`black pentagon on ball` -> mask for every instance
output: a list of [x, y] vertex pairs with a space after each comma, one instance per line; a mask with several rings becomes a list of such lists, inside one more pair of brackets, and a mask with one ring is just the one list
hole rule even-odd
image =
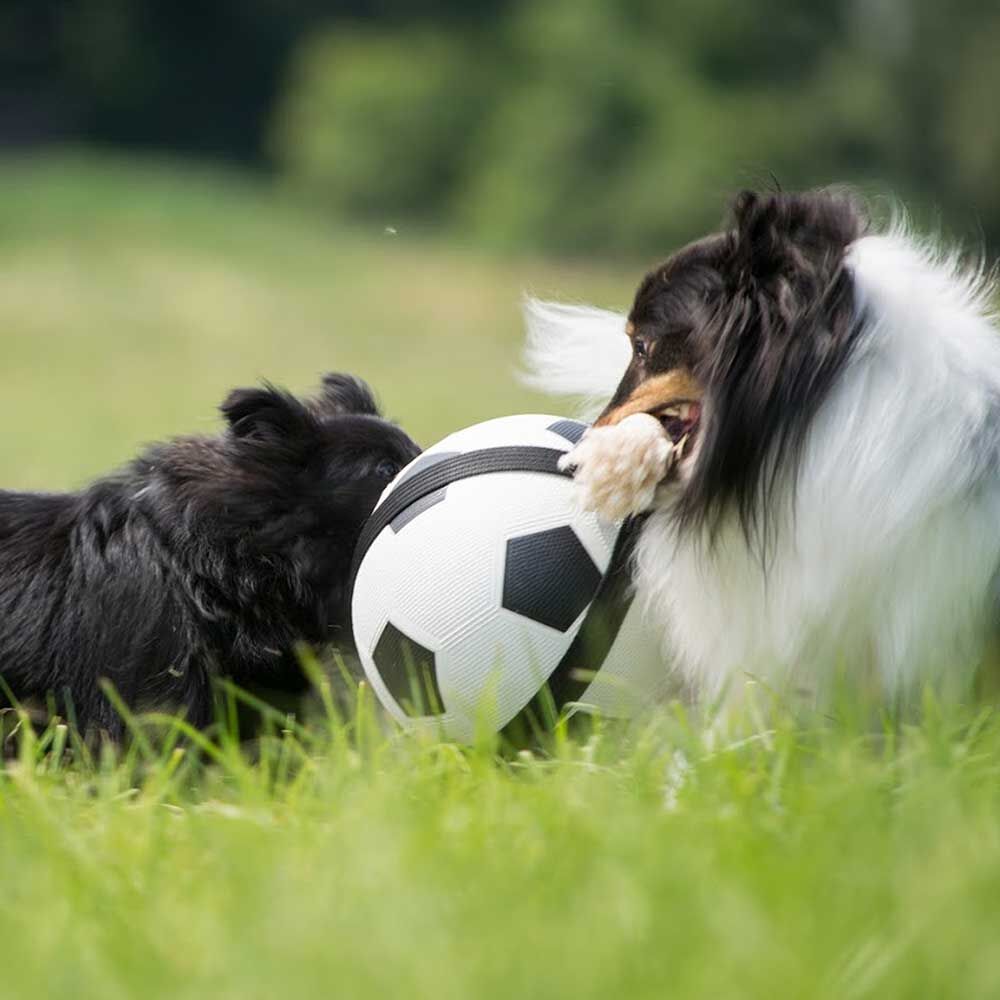
[[506, 609], [563, 632], [569, 628], [593, 599], [601, 582], [602, 574], [570, 526], [559, 527], [513, 538], [507, 541], [502, 605]]
[[[413, 502], [390, 522], [393, 533], [398, 533], [418, 516], [445, 499], [447, 488], [442, 487]], [[394, 483], [394, 489], [430, 468], [446, 460], [456, 456], [459, 452], [438, 452], [420, 455], [399, 475]]]
[[589, 426], [577, 420], [567, 419], [562, 419], [550, 425], [547, 429], [552, 432], [562, 437], [573, 444], [579, 443]]
[[386, 623], [371, 654], [382, 680], [392, 697], [409, 717], [431, 716], [443, 714], [443, 702], [436, 678], [436, 662], [434, 653], [407, 635], [391, 622]]
[[458, 452], [433, 452], [420, 455], [394, 480], [394, 489], [429, 468], [460, 453]]
[[393, 532], [397, 534], [418, 516], [444, 500], [447, 492], [447, 487], [442, 487], [414, 501], [391, 520], [390, 525]]

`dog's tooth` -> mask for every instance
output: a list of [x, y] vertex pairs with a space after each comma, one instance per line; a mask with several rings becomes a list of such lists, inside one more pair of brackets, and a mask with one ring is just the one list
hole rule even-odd
[[687, 421], [692, 414], [693, 406], [691, 403], [680, 403], [663, 408], [662, 416], [677, 418]]

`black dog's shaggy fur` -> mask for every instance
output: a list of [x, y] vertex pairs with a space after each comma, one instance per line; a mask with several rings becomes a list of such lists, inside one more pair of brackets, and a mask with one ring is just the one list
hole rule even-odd
[[0, 674], [17, 699], [54, 697], [60, 711], [73, 713], [81, 730], [122, 736], [122, 721], [100, 689], [100, 678], [106, 677], [132, 709], [179, 709], [195, 725], [205, 725], [212, 715], [212, 677], [226, 675], [238, 683], [291, 691], [306, 686], [293, 649], [298, 640], [320, 645], [331, 640], [347, 620], [346, 593], [351, 556], [361, 527], [387, 482], [420, 450], [399, 428], [380, 418], [369, 387], [348, 375], [327, 375], [317, 398], [305, 402], [271, 386], [233, 391], [221, 406], [228, 427], [219, 436], [183, 438], [153, 446], [123, 470], [77, 493], [61, 495], [0, 492]]

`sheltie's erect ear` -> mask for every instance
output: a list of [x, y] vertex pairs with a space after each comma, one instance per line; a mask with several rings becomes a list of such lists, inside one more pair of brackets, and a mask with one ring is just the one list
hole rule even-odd
[[588, 306], [558, 304], [527, 297], [524, 303], [524, 316], [527, 334], [520, 380], [531, 388], [550, 394], [578, 397], [582, 416], [593, 417], [602, 409], [614, 392], [629, 363], [632, 349], [626, 330], [626, 318], [624, 314]]
[[863, 235], [867, 224], [861, 206], [852, 195], [835, 191], [820, 191], [797, 194], [761, 194], [751, 191], [742, 191], [733, 203], [732, 253], [729, 261], [731, 278], [743, 285], [752, 282], [764, 289], [782, 279], [794, 285], [801, 281], [807, 282], [800, 290], [810, 298], [827, 273], [838, 268], [845, 248]]
[[841, 193], [821, 191], [801, 194], [740, 194], [735, 201], [728, 247], [721, 264], [724, 292], [708, 328], [702, 332], [699, 372], [708, 401], [699, 458], [681, 504], [680, 516], [689, 522], [715, 522], [725, 509], [735, 509], [746, 536], [765, 543], [778, 485], [789, 475], [793, 477], [812, 419], [847, 362], [863, 325], [855, 305], [851, 276], [844, 262], [846, 249], [865, 232], [866, 220], [855, 200]]

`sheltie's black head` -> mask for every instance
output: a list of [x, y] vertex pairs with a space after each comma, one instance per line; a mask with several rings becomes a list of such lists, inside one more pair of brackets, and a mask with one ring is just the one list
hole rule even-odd
[[731, 227], [685, 247], [648, 274], [639, 287], [627, 323], [634, 354], [618, 388], [597, 424], [614, 424], [631, 413], [655, 414], [676, 443], [686, 438], [679, 470], [681, 492], [676, 511], [683, 525], [714, 528], [725, 511], [735, 510], [747, 538], [766, 543], [768, 513], [779, 481], [796, 467], [812, 418], [848, 361], [861, 327], [845, 258], [846, 249], [865, 232], [866, 220], [854, 200], [839, 193], [767, 194], [744, 192], [736, 198]]

